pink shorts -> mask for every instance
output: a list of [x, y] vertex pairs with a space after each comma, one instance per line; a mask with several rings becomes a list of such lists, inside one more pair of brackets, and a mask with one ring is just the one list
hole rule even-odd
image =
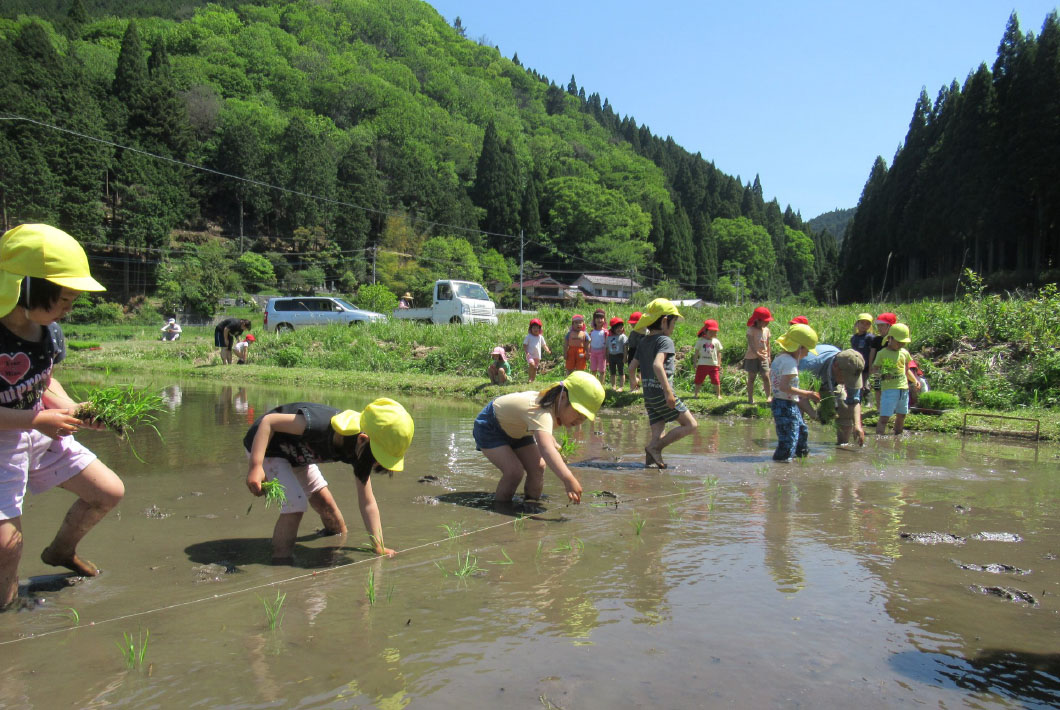
[[598, 350], [592, 350], [590, 354], [590, 369], [594, 372], [601, 372], [605, 371], [607, 364], [607, 354], [605, 350], [602, 349]]
[[541, 357], [534, 357], [528, 354], [526, 356], [526, 360], [528, 364], [536, 367], [540, 367]]
[[62, 484], [82, 471], [98, 457], [71, 436], [52, 439], [35, 430], [0, 430], [0, 521], [20, 517], [26, 492], [36, 495]]
[[284, 487], [287, 500], [280, 510], [280, 514], [293, 513], [305, 513], [308, 509], [308, 498], [314, 493], [324, 488], [328, 485], [317, 465], [313, 464], [305, 466], [294, 466], [285, 459], [277, 457], [265, 457], [263, 465], [267, 480], [278, 480]]

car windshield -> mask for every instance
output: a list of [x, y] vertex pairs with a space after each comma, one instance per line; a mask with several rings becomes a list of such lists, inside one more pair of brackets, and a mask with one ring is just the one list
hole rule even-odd
[[359, 309], [343, 299], [339, 298], [336, 298], [335, 301], [346, 308], [350, 310], [359, 310]]
[[477, 300], [490, 300], [488, 294], [482, 286], [476, 283], [452, 283], [455, 292], [458, 297]]

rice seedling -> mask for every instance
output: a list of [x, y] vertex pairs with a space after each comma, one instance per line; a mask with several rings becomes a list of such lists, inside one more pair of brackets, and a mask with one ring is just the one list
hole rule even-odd
[[391, 583], [388, 587], [386, 596], [386, 600], [389, 605], [395, 589], [395, 583]]
[[78, 626], [80, 622], [79, 614], [75, 608], [68, 607], [57, 611], [54, 615], [58, 616], [64, 619], [68, 619], [72, 621], [73, 625]]
[[136, 668], [142, 667], [147, 651], [150, 631], [141, 629], [137, 638], [126, 631], [123, 635], [123, 642], [116, 642], [128, 669], [132, 670]]
[[376, 601], [376, 591], [374, 575], [374, 570], [369, 570], [367, 577], [365, 586], [367, 599], [368, 599], [370, 606], [374, 606]]
[[555, 547], [552, 550], [553, 553], [579, 551], [584, 549], [584, 543], [579, 538], [573, 537], [568, 540], [561, 542]]
[[457, 522], [451, 525], [447, 524], [440, 525], [446, 530], [449, 539], [457, 537], [463, 534], [463, 522]]
[[763, 476], [767, 475], [769, 471], [769, 467], [767, 465], [763, 465], [755, 468], [756, 475]]
[[716, 488], [719, 482], [719, 478], [715, 476], [709, 476], [704, 479], [704, 486], [708, 488]]
[[569, 461], [577, 452], [581, 445], [566, 431], [561, 431], [557, 439], [559, 446], [559, 452], [564, 461]]
[[275, 601], [271, 602], [266, 599], [259, 597], [263, 604], [266, 617], [267, 627], [270, 631], [276, 629], [282, 622], [283, 617], [285, 613], [282, 608], [286, 598], [286, 594], [277, 590]]
[[468, 549], [462, 562], [458, 554], [457, 556], [458, 567], [454, 570], [453, 574], [458, 577], [464, 579], [482, 570], [477, 561], [477, 557], [472, 556]]
[[539, 558], [542, 552], [543, 546], [543, 540], [539, 540], [535, 554], [535, 559]]
[[631, 525], [634, 531], [637, 536], [641, 535], [642, 530], [646, 522], [647, 521], [635, 512], [630, 522]]
[[127, 439], [137, 426], [146, 426], [159, 432], [153, 423], [157, 420], [156, 414], [165, 410], [162, 397], [155, 393], [136, 389], [131, 386], [111, 386], [98, 389], [89, 393], [83, 405], [76, 411], [74, 416], [83, 421], [100, 423], [123, 439]]
[[508, 556], [504, 548], [501, 548], [501, 552], [505, 560], [501, 561], [491, 562], [491, 564], [500, 565], [513, 565], [514, 561]]
[[265, 499], [265, 507], [270, 507], [274, 504], [281, 508], [287, 503], [286, 488], [277, 479], [271, 479], [263, 482], [261, 486]]
[[528, 516], [523, 514], [519, 514], [515, 520], [513, 526], [516, 531], [520, 531], [524, 529], [525, 525], [525, 521]]
[[677, 522], [682, 520], [682, 517], [676, 505], [672, 503], [667, 505], [670, 519], [673, 522]]
[[[153, 429], [161, 440], [161, 435], [154, 423], [157, 419], [156, 413], [165, 411], [162, 398], [158, 394], [136, 389], [131, 386], [112, 386], [95, 390], [89, 393], [84, 403], [75, 411], [74, 416], [83, 421], [101, 424], [115, 433], [120, 440], [128, 441], [135, 428], [143, 426]], [[145, 462], [130, 444], [130, 448], [133, 454], [141, 463]]]
[[709, 497], [707, 506], [709, 512], [713, 512], [715, 508], [716, 492], [712, 492]]

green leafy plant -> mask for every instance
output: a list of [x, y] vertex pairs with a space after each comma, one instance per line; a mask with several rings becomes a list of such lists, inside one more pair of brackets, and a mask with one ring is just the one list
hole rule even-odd
[[277, 479], [271, 479], [263, 482], [261, 486], [264, 494], [266, 507], [270, 507], [274, 504], [281, 508], [287, 503], [286, 488]]
[[932, 390], [919, 395], [918, 401], [918, 407], [929, 409], [943, 410], [954, 408], [959, 404], [959, 399], [957, 395], [942, 391]]
[[132, 670], [136, 668], [142, 667], [146, 656], [150, 631], [141, 629], [137, 638], [126, 631], [123, 635], [123, 642], [116, 642], [128, 669]]
[[277, 590], [275, 601], [270, 602], [269, 600], [259, 597], [263, 605], [266, 617], [267, 627], [270, 631], [276, 629], [282, 622], [283, 617], [285, 613], [282, 608], [286, 598], [286, 594]]

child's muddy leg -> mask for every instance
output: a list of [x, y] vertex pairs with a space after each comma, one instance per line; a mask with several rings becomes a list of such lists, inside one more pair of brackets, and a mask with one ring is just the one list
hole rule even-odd
[[303, 513], [297, 512], [293, 513], [281, 513], [275, 525], [272, 541], [272, 560], [274, 564], [287, 564], [293, 560], [293, 549]]
[[342, 514], [329, 489], [326, 487], [310, 495], [309, 503], [319, 515], [323, 524], [326, 534], [342, 534], [348, 531]]

